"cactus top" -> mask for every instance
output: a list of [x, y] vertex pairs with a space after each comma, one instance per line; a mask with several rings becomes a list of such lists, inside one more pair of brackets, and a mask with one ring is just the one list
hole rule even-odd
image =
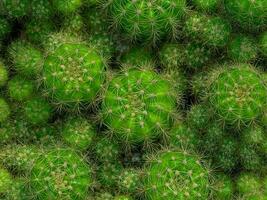
[[92, 182], [91, 175], [91, 170], [80, 156], [77, 155], [74, 151], [70, 149], [57, 148], [48, 151], [44, 156], [40, 156], [35, 162], [31, 171], [30, 180], [31, 191], [36, 195], [37, 199], [49, 200], [53, 199], [80, 200], [84, 199], [87, 195], [87, 191], [90, 186]]
[[111, 80], [104, 97], [102, 105], [102, 111], [104, 119], [104, 123], [122, 140], [132, 143], [147, 141], [156, 137], [163, 133], [166, 128], [169, 128], [171, 124], [171, 114], [175, 112], [176, 100], [175, 92], [169, 81], [152, 71], [147, 69], [140, 70], [138, 69], [130, 69], [124, 71], [124, 73], [116, 76]]
[[160, 200], [164, 199], [173, 200], [185, 200], [183, 199], [193, 200], [197, 199], [200, 200], [204, 200], [208, 199], [209, 187], [209, 170], [203, 166], [201, 164], [196, 155], [190, 154], [186, 152], [178, 151], [164, 151], [159, 153], [149, 161], [148, 165], [146, 169], [146, 176], [143, 181], [146, 198], [148, 200]]
[[251, 122], [257, 118], [262, 112], [263, 108], [266, 103], [267, 93], [266, 87], [262, 79], [257, 71], [250, 66], [246, 64], [242, 64], [233, 66], [218, 71], [215, 76], [211, 80], [209, 101], [217, 114], [225, 121], [231, 124], [242, 124]]
[[102, 3], [109, 9], [114, 24], [118, 24], [121, 29], [131, 38], [136, 39], [147, 42], [147, 41], [151, 42], [152, 41], [154, 42], [159, 39], [166, 35], [170, 35], [175, 32], [180, 18], [184, 15], [186, 8], [186, 1], [184, 0], [125, 0], [113, 0], [111, 1], [103, 1], [106, 3]]
[[48, 56], [44, 64], [43, 73], [44, 85], [48, 92], [51, 96], [54, 102], [64, 106], [68, 106], [71, 107], [79, 105], [81, 103], [91, 103], [94, 99], [101, 88], [102, 84], [105, 79], [105, 65], [103, 60], [94, 49], [90, 48], [85, 45], [81, 44], [63, 44], [54, 50], [55, 51]]

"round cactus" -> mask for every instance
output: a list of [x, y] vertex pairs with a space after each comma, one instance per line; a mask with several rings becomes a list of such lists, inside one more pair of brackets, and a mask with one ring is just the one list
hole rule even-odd
[[82, 44], [63, 44], [54, 50], [55, 51], [46, 58], [43, 70], [43, 78], [44, 86], [48, 93], [51, 97], [53, 102], [60, 106], [74, 108], [81, 104], [88, 103], [92, 103], [95, 99], [100, 90], [105, 80], [105, 63], [101, 56], [93, 49]]
[[53, 11], [52, 6], [50, 1], [44, 0], [31, 0], [31, 15], [33, 18], [40, 19], [46, 19], [51, 17], [52, 15], [53, 17]]
[[262, 114], [266, 101], [267, 96], [266, 87], [259, 73], [252, 67], [246, 64], [237, 64], [239, 65], [234, 65], [227, 68], [216, 71], [214, 76], [209, 80], [210, 82], [208, 99], [210, 104], [217, 114], [221, 120], [229, 124], [235, 124], [239, 126], [245, 124], [250, 123], [258, 118]]
[[265, 133], [262, 127], [257, 125], [253, 125], [255, 126], [250, 126], [250, 127], [245, 129], [242, 133], [242, 142], [247, 144], [258, 145], [262, 144], [264, 142], [265, 138]]
[[87, 196], [89, 187], [91, 186], [92, 182], [91, 174], [92, 172], [91, 168], [85, 162], [81, 156], [77, 155], [72, 149], [58, 148], [48, 150], [45, 154], [41, 156], [35, 161], [31, 170], [29, 180], [30, 186], [30, 190], [35, 198], [40, 199], [46, 200], [55, 199], [72, 199], [83, 200]]
[[171, 0], [167, 2], [162, 0], [142, 0], [134, 1], [128, 0], [124, 1], [120, 0], [116, 0], [114, 1], [101, 1], [101, 4], [108, 9], [108, 15], [110, 15], [115, 26], [117, 26], [123, 30], [131, 39], [135, 40], [139, 40], [143, 42], [155, 42], [163, 37], [167, 35], [174, 35], [176, 31], [179, 22], [182, 17], [185, 13], [186, 9], [186, 0], [175, 1], [177, 0]]
[[9, 0], [2, 0], [1, 2], [1, 6], [3, 6], [4, 15], [5, 14], [6, 14], [10, 17], [15, 18], [19, 18], [24, 16], [29, 13], [28, 12], [31, 4], [31, 0], [15, 0], [17, 1]]
[[259, 177], [257, 177], [257, 175], [250, 173], [243, 173], [241, 174], [240, 174], [236, 181], [236, 188], [240, 195], [245, 196], [249, 196], [254, 194], [260, 191], [261, 189], [261, 181]]
[[135, 194], [139, 186], [140, 176], [140, 172], [135, 169], [125, 169], [119, 174], [118, 178], [117, 185], [120, 192], [124, 193], [128, 193]]
[[259, 153], [255, 147], [256, 146], [254, 146], [250, 144], [245, 143], [239, 145], [239, 151], [240, 163], [242, 167], [243, 168], [247, 170], [258, 170], [262, 167], [263, 161], [262, 163], [262, 159]]
[[234, 184], [230, 177], [228, 175], [222, 174], [218, 174], [220, 175], [217, 175], [214, 185], [214, 187], [213, 185], [215, 191], [213, 195], [215, 200], [231, 200], [233, 198], [234, 192]]
[[127, 66], [140, 67], [146, 66], [149, 65], [153, 65], [153, 59], [152, 55], [150, 51], [144, 48], [140, 47], [132, 47], [128, 52], [123, 55], [122, 56], [120, 60], [121, 64], [123, 64]]
[[0, 97], [0, 123], [1, 123], [8, 119], [9, 116], [11, 112], [10, 108], [8, 104], [5, 100], [6, 99], [4, 99]]
[[156, 200], [165, 199], [172, 200], [195, 199], [207, 199], [209, 194], [210, 185], [209, 180], [209, 170], [205, 166], [201, 164], [198, 156], [194, 154], [190, 154], [179, 150], [174, 150], [170, 151], [164, 151], [158, 153], [148, 160], [148, 162], [144, 172], [146, 175], [143, 181], [143, 187], [145, 194], [147, 200]]
[[48, 122], [52, 115], [52, 107], [44, 98], [37, 96], [28, 100], [27, 100], [23, 108], [24, 112], [25, 119], [34, 125], [41, 125]]
[[47, 40], [47, 38], [52, 31], [53, 33], [54, 27], [54, 26], [52, 22], [48, 20], [33, 19], [27, 23], [26, 24], [25, 29], [25, 33], [28, 40], [36, 44], [37, 45], [39, 45], [43, 43], [43, 41]]
[[7, 69], [1, 61], [0, 62], [0, 87], [6, 86], [5, 85], [8, 80], [8, 71]]
[[147, 142], [156, 138], [164, 133], [166, 129], [170, 128], [172, 120], [172, 115], [176, 109], [176, 92], [169, 82], [153, 71], [148, 69], [140, 69], [133, 68], [129, 69], [124, 69], [122, 74], [119, 74], [113, 77], [109, 84], [102, 103], [102, 115], [104, 124], [119, 138], [123, 141], [129, 144]]
[[12, 178], [9, 172], [6, 170], [2, 168], [0, 168], [0, 195], [6, 193], [7, 190], [12, 187], [13, 182]]
[[77, 149], [83, 151], [87, 149], [92, 143], [92, 140], [96, 133], [92, 126], [88, 121], [87, 119], [80, 117], [70, 117], [64, 122], [61, 133], [62, 135], [63, 140], [68, 144]]
[[186, 36], [196, 41], [200, 41], [206, 45], [217, 48], [222, 47], [224, 47], [228, 42], [230, 36], [231, 28], [227, 21], [226, 21], [219, 17], [213, 17], [198, 13], [193, 13], [185, 22], [184, 31]]
[[77, 11], [78, 8], [81, 7], [82, 3], [82, 0], [74, 0], [66, 2], [65, 0], [52, 0], [52, 3], [55, 9], [59, 12], [63, 14], [68, 15], [76, 11]]
[[267, 57], [267, 31], [265, 31], [262, 35], [260, 39], [260, 45], [259, 43], [261, 53], [266, 57]]
[[256, 31], [267, 28], [266, 27], [267, 21], [267, 2], [264, 0], [252, 0], [254, 1], [248, 0], [225, 0], [224, 3], [226, 14], [231, 19], [233, 23], [237, 24], [242, 28], [249, 31]]
[[209, 12], [214, 12], [219, 6], [219, 4], [221, 0], [192, 0], [193, 5], [199, 10], [202, 11], [207, 12], [211, 13]]
[[28, 192], [27, 194], [26, 187], [27, 187], [26, 185], [27, 181], [23, 178], [17, 178], [12, 181], [12, 185], [6, 190], [5, 195], [5, 200], [25, 200], [29, 199]]
[[107, 32], [108, 28], [108, 24], [107, 21], [101, 12], [100, 13], [98, 9], [93, 9], [91, 8], [86, 14], [85, 12], [84, 21], [87, 26], [87, 28], [90, 33], [91, 34], [95, 35]]
[[232, 41], [230, 43], [228, 47], [228, 51], [227, 53], [229, 58], [234, 61], [237, 62], [247, 62], [255, 60], [257, 56], [257, 48], [256, 43], [253, 38], [248, 37], [243, 35], [239, 35], [235, 37], [234, 37]]
[[189, 43], [185, 45], [185, 62], [186, 66], [190, 69], [197, 70], [201, 68], [206, 64], [207, 64], [210, 59], [211, 55], [211, 51], [206, 47], [202, 45], [195, 43]]
[[84, 25], [82, 16], [77, 13], [76, 13], [74, 14], [73, 14], [66, 16], [63, 22], [63, 29], [65, 30], [74, 31], [72, 32], [77, 32], [82, 31]]
[[208, 78], [208, 74], [207, 70], [204, 70], [194, 74], [192, 77], [190, 84], [191, 85], [192, 93], [198, 102], [202, 102], [204, 98], [202, 98], [206, 96], [206, 90]]
[[23, 41], [17, 40], [19, 41], [14, 41], [10, 46], [8, 51], [11, 58], [13, 62], [14, 67], [18, 73], [24, 76], [29, 77], [35, 76], [38, 75], [41, 70], [43, 62], [43, 56], [41, 52], [29, 43]]
[[183, 45], [179, 44], [171, 43], [165, 43], [161, 48], [159, 52], [159, 56], [160, 62], [163, 68], [172, 69], [178, 69], [182, 67], [185, 61], [184, 50], [184, 49]]
[[0, 40], [4, 38], [11, 30], [11, 26], [8, 20], [5, 18], [1, 16], [0, 17]]
[[104, 163], [107, 162], [113, 162], [117, 160], [118, 160], [119, 154], [119, 144], [116, 142], [106, 137], [102, 137], [104, 138], [99, 138], [96, 142], [94, 148], [93, 146], [96, 157], [99, 161]]
[[24, 101], [28, 99], [33, 95], [34, 91], [34, 83], [30, 80], [28, 80], [21, 76], [15, 76], [8, 82], [7, 87], [8, 93], [11, 100], [20, 101]]

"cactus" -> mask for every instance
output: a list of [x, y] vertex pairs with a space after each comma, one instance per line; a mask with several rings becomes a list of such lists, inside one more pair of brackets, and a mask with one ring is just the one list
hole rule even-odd
[[115, 141], [108, 139], [110, 138], [104, 137], [100, 137], [102, 138], [98, 138], [95, 144], [95, 146], [93, 146], [94, 151], [96, 155], [97, 160], [103, 163], [110, 162], [116, 162], [117, 159], [118, 161], [120, 151], [119, 146], [119, 144]]
[[267, 4], [265, 0], [257, 0], [253, 1], [249, 0], [225, 0], [224, 3], [224, 7], [226, 14], [232, 21], [234, 25], [239, 25], [239, 26], [247, 31], [251, 31], [253, 32], [261, 30], [263, 30], [266, 28], [267, 20]]
[[54, 15], [53, 10], [53, 9], [50, 1], [44, 0], [31, 0], [31, 16], [36, 19], [47, 19]]
[[27, 200], [29, 197], [26, 190], [26, 185], [27, 181], [25, 179], [27, 178], [16, 178], [12, 181], [12, 185], [6, 190], [5, 195], [5, 200]]
[[124, 195], [118, 195], [120, 196], [116, 196], [115, 195], [114, 200], [133, 200], [132, 197]]
[[240, 165], [241, 163], [242, 168], [249, 171], [258, 170], [262, 167], [263, 163], [263, 161], [259, 153], [255, 147], [256, 146], [254, 146], [250, 144], [244, 143], [245, 144], [240, 144], [239, 147]]
[[160, 39], [167, 35], [174, 36], [178, 25], [181, 19], [186, 11], [186, 1], [184, 0], [177, 1], [171, 0], [167, 2], [160, 0], [142, 0], [134, 1], [128, 0], [124, 1], [120, 0], [113, 1], [101, 1], [101, 5], [108, 9], [108, 15], [110, 15], [114, 25], [122, 29], [129, 38], [133, 40], [139, 40], [143, 42], [154, 43]]
[[70, 117], [64, 122], [61, 133], [63, 140], [72, 147], [82, 151], [84, 151], [92, 144], [92, 140], [96, 133], [94, 129], [88, 120], [82, 117]]
[[34, 125], [41, 125], [47, 123], [48, 121], [52, 116], [52, 107], [44, 98], [37, 96], [26, 101], [24, 106], [23, 108], [25, 119]]
[[84, 17], [84, 21], [87, 26], [87, 29], [90, 34], [95, 35], [107, 32], [108, 30], [108, 24], [106, 19], [103, 15], [99, 10], [94, 8], [93, 10], [92, 8], [87, 11], [89, 12], [86, 12]]
[[219, 17], [214, 17], [199, 13], [192, 13], [185, 22], [184, 31], [185, 35], [193, 40], [197, 42], [199, 41], [204, 44], [214, 48], [218, 48], [223, 47], [227, 44], [230, 36], [231, 27], [228, 23], [228, 22], [223, 19]]
[[172, 123], [172, 113], [174, 113], [176, 108], [176, 94], [169, 81], [163, 78], [150, 69], [140, 69], [133, 68], [129, 69], [124, 69], [122, 73], [114, 76], [110, 82], [104, 96], [102, 104], [102, 109], [101, 113], [104, 124], [120, 139], [125, 142], [130, 144], [148, 142], [165, 133]]
[[47, 40], [47, 36], [48, 37], [50, 33], [54, 31], [54, 26], [52, 22], [50, 20], [46, 19], [33, 19], [26, 23], [25, 28], [25, 33], [28, 40], [37, 45], [42, 45], [43, 41]]
[[0, 195], [6, 193], [7, 190], [12, 186], [13, 182], [11, 175], [8, 171], [1, 167], [0, 170]]
[[4, 86], [5, 86], [6, 82], [7, 84], [8, 78], [8, 71], [4, 64], [0, 61], [0, 88]]
[[251, 199], [247, 197], [252, 197], [258, 193], [261, 189], [261, 182], [260, 178], [256, 175], [252, 173], [243, 173], [239, 175], [236, 181], [236, 189], [241, 196], [246, 197], [249, 199]]
[[202, 162], [197, 155], [188, 153], [184, 151], [178, 150], [171, 150], [169, 151], [163, 151], [158, 153], [148, 160], [147, 165], [144, 170], [145, 176], [143, 180], [143, 189], [147, 200], [152, 200], [166, 199], [171, 200], [194, 199], [207, 199], [209, 194], [210, 187], [209, 178], [209, 169], [200, 163]]
[[259, 145], [263, 143], [265, 139], [265, 135], [264, 131], [262, 127], [258, 125], [254, 125], [247, 128], [243, 131], [242, 132], [242, 140], [241, 140], [243, 143], [255, 145]]
[[209, 80], [208, 93], [208, 100], [210, 104], [215, 111], [218, 117], [224, 122], [228, 124], [232, 124], [238, 127], [247, 124], [251, 123], [257, 119], [263, 112], [263, 108], [266, 104], [266, 98], [267, 96], [266, 87], [259, 73], [251, 66], [247, 64], [238, 64], [234, 65], [231, 65], [226, 68], [215, 71], [215, 75], [213, 74]]
[[77, 154], [71, 149], [58, 147], [47, 150], [44, 155], [38, 157], [35, 161], [31, 169], [29, 178], [30, 190], [34, 198], [46, 200], [55, 199], [75, 199], [80, 200], [84, 199], [88, 194], [88, 190], [91, 185], [93, 180], [91, 176], [92, 170], [90, 166]]
[[152, 65], [153, 67], [154, 62], [153, 60], [152, 53], [147, 49], [140, 47], [132, 47], [128, 52], [123, 55], [122, 56], [120, 60], [121, 64], [128, 66], [139, 67], [147, 66], [148, 65]]
[[65, 17], [63, 23], [63, 29], [65, 30], [74, 31], [72, 32], [77, 32], [77, 33], [82, 31], [84, 26], [83, 20], [81, 15], [77, 13], [73, 14], [70, 15], [66, 16]]
[[170, 43], [165, 43], [161, 48], [159, 51], [159, 55], [160, 63], [161, 64], [163, 68], [174, 70], [175, 69], [180, 69], [183, 65], [185, 61], [184, 52], [184, 47], [182, 44]]
[[260, 40], [259, 44], [261, 53], [267, 58], [267, 31], [265, 31], [260, 38]]
[[257, 56], [257, 48], [256, 43], [253, 38], [247, 36], [241, 35], [236, 35], [229, 44], [227, 54], [230, 59], [236, 62], [249, 62], [255, 60]]
[[4, 17], [3, 18], [0, 14], [0, 40], [2, 40], [9, 32], [10, 34], [11, 29], [11, 25], [9, 21]]
[[31, 0], [15, 0], [17, 1], [9, 0], [2, 0], [1, 3], [1, 5], [3, 9], [3, 13], [8, 15], [9, 17], [14, 18], [20, 18], [28, 14], [31, 3]]
[[114, 200], [114, 199], [113, 195], [107, 192], [105, 192], [103, 191], [98, 193], [94, 196], [96, 197], [89, 198], [88, 200]]
[[140, 173], [138, 170], [134, 169], [126, 169], [122, 170], [118, 177], [117, 183], [118, 189], [120, 192], [130, 194], [135, 194], [137, 190], [139, 187], [140, 177]]
[[42, 67], [43, 61], [43, 56], [41, 52], [29, 43], [25, 41], [17, 40], [19, 41], [14, 41], [9, 47], [8, 54], [9, 52], [10, 57], [12, 60], [14, 67], [18, 73], [26, 77], [28, 77], [32, 78], [33, 76], [37, 76], [40, 72]]
[[206, 12], [211, 13], [215, 12], [218, 7], [219, 7], [221, 0], [192, 0], [193, 5], [199, 10], [202, 11]]
[[57, 48], [46, 58], [45, 63], [43, 69], [43, 81], [45, 89], [51, 97], [52, 101], [60, 107], [75, 109], [76, 108], [83, 104], [91, 103], [95, 100], [97, 95], [102, 88], [102, 84], [104, 83], [105, 79], [105, 62], [103, 58], [92, 48], [82, 44], [63, 44]]
[[11, 100], [18, 101], [24, 101], [28, 99], [33, 95], [35, 88], [34, 83], [30, 80], [25, 79], [24, 77], [20, 76], [16, 75], [18, 76], [11, 77], [13, 78], [8, 81], [7, 88], [8, 94]]
[[65, 15], [68, 15], [74, 12], [81, 7], [82, 3], [82, 0], [74, 0], [66, 2], [65, 0], [52, 0], [52, 4], [55, 10]]
[[208, 76], [208, 72], [207, 70], [203, 70], [193, 75], [190, 83], [192, 92], [193, 95], [198, 102], [202, 102], [203, 101], [205, 96], [206, 96], [206, 92], [207, 82], [209, 77]]
[[6, 101], [6, 100], [0, 97], [0, 123], [5, 122], [3, 121], [7, 120], [10, 115], [11, 112], [10, 107]]
[[213, 195], [215, 200], [231, 200], [233, 198], [234, 192], [234, 184], [230, 177], [230, 176], [223, 174], [218, 174], [215, 181], [214, 186], [213, 186], [215, 191]]

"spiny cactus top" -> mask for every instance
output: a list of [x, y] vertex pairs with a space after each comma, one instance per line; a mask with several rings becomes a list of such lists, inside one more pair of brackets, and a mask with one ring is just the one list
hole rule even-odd
[[262, 29], [264, 30], [267, 26], [267, 1], [265, 0], [225, 0], [224, 3], [226, 13], [228, 17], [230, 17], [233, 22], [237, 24], [244, 29], [250, 31], [257, 31]]
[[110, 82], [106, 92], [102, 104], [102, 112], [104, 124], [106, 124], [111, 131], [123, 141], [131, 143], [139, 143], [144, 141], [148, 141], [155, 138], [164, 133], [166, 129], [170, 128], [172, 115], [175, 111], [176, 107], [176, 93], [169, 81], [164, 79], [153, 71], [148, 69], [137, 69], [134, 68], [130, 69], [125, 69], [122, 74], [115, 75], [115, 76]]
[[55, 9], [60, 12], [67, 15], [74, 12], [75, 11], [82, 5], [82, 0], [68, 0], [70, 1], [62, 0], [52, 0], [52, 3]]
[[221, 70], [215, 71], [215, 75], [210, 79], [209, 96], [209, 101], [211, 105], [220, 118], [224, 121], [230, 124], [244, 124], [249, 123], [257, 119], [263, 112], [263, 108], [266, 104], [267, 92], [266, 87], [260, 75], [254, 68], [249, 65], [245, 64], [237, 64]]
[[28, 13], [30, 5], [31, 5], [31, 0], [15, 0], [17, 1], [11, 0], [2, 0], [0, 6], [4, 6], [3, 7], [4, 14], [6, 14], [10, 16], [11, 17], [15, 18], [19, 18], [24, 16]]
[[102, 58], [94, 49], [82, 44], [63, 44], [54, 50], [46, 59], [43, 69], [43, 79], [45, 88], [48, 92], [52, 99], [52, 101], [61, 106], [72, 107], [78, 106], [83, 103], [92, 103], [101, 88], [103, 83], [105, 79], [105, 64]]
[[217, 7], [218, 9], [219, 5], [219, 4], [221, 0], [192, 0], [193, 5], [199, 10], [201, 10], [207, 12], [211, 12], [216, 10]]
[[51, 149], [35, 161], [30, 173], [30, 190], [32, 193], [32, 195], [38, 199], [49, 200], [53, 199], [80, 200], [84, 200], [88, 193], [88, 190], [92, 183], [91, 172], [91, 168], [85, 162], [82, 157], [78, 156], [72, 149], [59, 148]]
[[186, 10], [186, 0], [167, 0], [169, 1], [161, 0], [116, 0], [106, 1], [104, 0], [102, 4], [107, 8], [112, 18], [114, 24], [119, 26], [130, 38], [140, 40], [143, 42], [154, 42], [163, 37], [163, 36], [175, 34], [179, 22], [181, 18], [184, 14]]
[[195, 200], [195, 199], [202, 200], [206, 200], [208, 197], [210, 187], [209, 178], [209, 170], [201, 164], [199, 159], [197, 155], [187, 153], [183, 151], [177, 150], [173, 150], [171, 151], [164, 151], [158, 153], [148, 160], [147, 166], [144, 171], [146, 175], [143, 181], [143, 189], [147, 200], [160, 200], [164, 199], [173, 200], [182, 200], [186, 199]]
[[2, 168], [0, 168], [0, 198], [2, 193], [3, 195], [9, 188], [10, 186], [11, 188], [12, 182], [12, 178], [9, 172], [6, 170]]

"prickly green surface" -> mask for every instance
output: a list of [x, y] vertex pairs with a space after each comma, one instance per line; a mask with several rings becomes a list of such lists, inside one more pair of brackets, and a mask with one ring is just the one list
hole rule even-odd
[[74, 12], [82, 5], [82, 1], [80, 0], [75, 0], [67, 1], [67, 2], [64, 0], [52, 0], [52, 3], [54, 7], [57, 11], [66, 15], [70, 14]]
[[216, 10], [219, 6], [221, 0], [192, 0], [193, 5], [195, 5], [195, 7], [199, 10], [206, 12], [212, 12]]
[[42, 19], [51, 18], [49, 17], [53, 16], [53, 10], [51, 2], [46, 0], [31, 0], [31, 16], [34, 18], [38, 19]]
[[0, 16], [0, 40], [4, 38], [11, 30], [11, 26], [8, 20], [4, 17]]
[[15, 1], [11, 0], [3, 0], [1, 3], [1, 4], [3, 7], [4, 14], [7, 14], [9, 17], [14, 18], [19, 18], [24, 16], [28, 13], [31, 0], [19, 0]]
[[138, 170], [132, 169], [124, 169], [120, 174], [118, 177], [118, 181], [117, 184], [120, 192], [123, 193], [127, 194], [128, 193], [135, 194], [139, 186], [140, 180], [140, 173]]
[[223, 174], [219, 174], [216, 178], [215, 183], [213, 187], [215, 187], [214, 198], [217, 200], [231, 200], [233, 198], [234, 192], [234, 184], [232, 179], [227, 175]]
[[236, 181], [236, 188], [237, 190], [240, 194], [245, 196], [254, 194], [261, 190], [261, 181], [258, 176], [252, 173], [242, 173], [244, 174], [240, 174]]
[[6, 83], [8, 80], [8, 71], [5, 65], [0, 60], [0, 87], [3, 87]]
[[164, 134], [164, 130], [170, 128], [172, 113], [175, 112], [176, 95], [171, 86], [169, 81], [164, 79], [153, 71], [148, 69], [126, 69], [120, 74], [113, 77], [109, 84], [102, 103], [102, 114], [104, 123], [120, 140], [131, 143], [138, 143], [152, 140]]
[[9, 116], [11, 112], [10, 107], [6, 101], [6, 100], [0, 97], [0, 123], [5, 121]]
[[173, 150], [169, 151], [164, 151], [158, 153], [152, 157], [147, 161], [147, 165], [145, 169], [145, 177], [143, 181], [143, 185], [146, 199], [151, 200], [167, 199], [172, 200], [195, 199], [207, 199], [209, 191], [209, 170], [200, 163], [197, 155], [185, 152], [178, 150]]
[[260, 39], [260, 50], [265, 57], [267, 57], [267, 31], [265, 31], [262, 35]]
[[81, 44], [63, 44], [47, 57], [43, 69], [43, 80], [45, 88], [50, 96], [53, 102], [61, 106], [67, 107], [71, 107], [71, 108], [80, 106], [80, 104], [88, 103], [92, 103], [95, 99], [101, 88], [105, 80], [105, 64], [101, 56], [93, 49]]
[[13, 180], [12, 182], [12, 178], [9, 172], [6, 170], [2, 168], [0, 168], [0, 194], [1, 194], [5, 193], [8, 189], [9, 188], [11, 187]]

